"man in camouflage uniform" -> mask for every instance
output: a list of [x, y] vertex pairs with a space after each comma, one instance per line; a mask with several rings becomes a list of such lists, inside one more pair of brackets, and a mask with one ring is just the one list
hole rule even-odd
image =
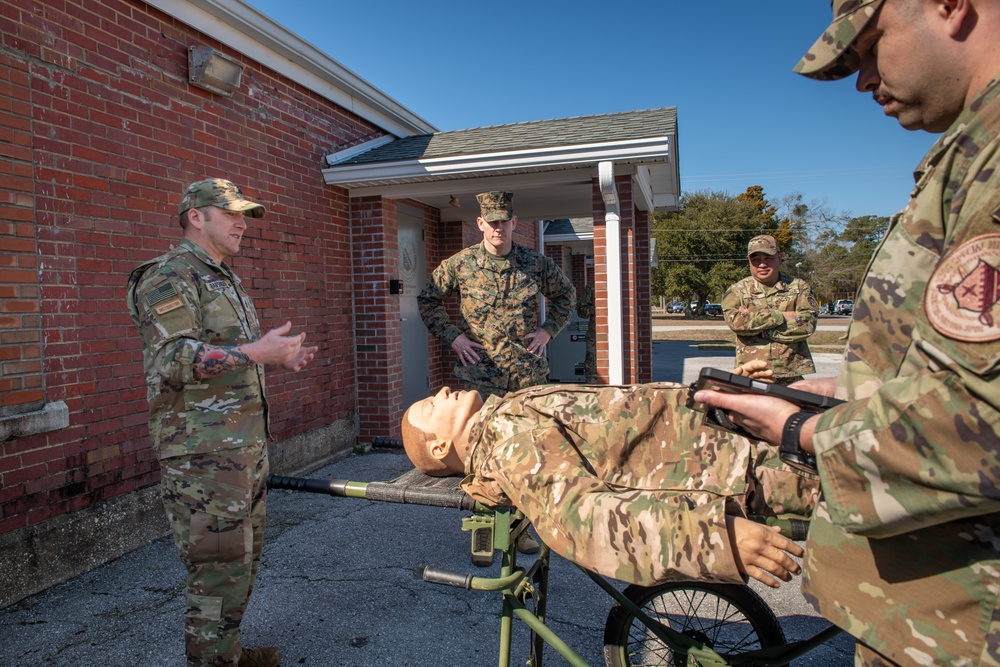
[[493, 505], [515, 505], [529, 518], [545, 543], [557, 553], [596, 572], [627, 582], [648, 585], [680, 579], [742, 584], [748, 574], [774, 587], [800, 570], [787, 554], [801, 555], [801, 548], [771, 529], [741, 517], [747, 512], [808, 516], [818, 498], [818, 482], [783, 467], [771, 446], [757, 447], [748, 440], [703, 425], [703, 414], [686, 408], [687, 387], [664, 383], [628, 386], [544, 385], [488, 399], [484, 405], [476, 392], [451, 392], [447, 389], [410, 407], [404, 417], [402, 431], [406, 452], [415, 466], [431, 476], [467, 472], [462, 488], [479, 501]]
[[816, 454], [825, 500], [815, 512], [806, 549], [804, 593], [822, 614], [858, 638], [857, 663], [867, 665], [1000, 665], [1000, 390], [1000, 318], [996, 277], [1000, 263], [1000, 20], [998, 0], [834, 0], [834, 22], [800, 62], [796, 71], [816, 79], [838, 79], [858, 71], [857, 84], [905, 128], [944, 133], [919, 164], [909, 205], [893, 219], [857, 297], [844, 365], [837, 381], [808, 381], [808, 388], [850, 401], [806, 420], [788, 403], [760, 397], [699, 394], [766, 439]]
[[[483, 242], [463, 250], [444, 261], [435, 270], [418, 299], [422, 319], [430, 332], [450, 345], [457, 355], [454, 373], [468, 388], [477, 390], [484, 396], [497, 395], [546, 382], [548, 378], [548, 366], [544, 351], [545, 345], [563, 329], [575, 304], [575, 288], [550, 258], [513, 242], [512, 234], [518, 223], [512, 207], [513, 194], [508, 192], [488, 192], [476, 195], [482, 211], [476, 222], [484, 235]], [[456, 326], [446, 312], [445, 300], [459, 293], [461, 318]], [[546, 321], [539, 326], [540, 296], [546, 296]]]
[[588, 324], [585, 336], [585, 352], [584, 369], [585, 383], [590, 384], [595, 384], [599, 382], [596, 355], [596, 319], [595, 292], [593, 283], [588, 283], [578, 299], [576, 310], [579, 317], [588, 319]]
[[135, 268], [129, 279], [127, 294], [128, 309], [142, 336], [144, 364], [150, 406], [149, 427], [152, 444], [160, 460], [162, 498], [182, 562], [188, 567], [185, 637], [188, 666], [278, 666], [280, 657], [275, 648], [242, 649], [238, 629], [257, 575], [264, 534], [267, 473], [267, 404], [264, 392], [264, 364], [277, 364], [298, 371], [312, 359], [316, 348], [303, 346], [304, 334], [289, 336], [290, 322], [263, 335], [251, 299], [224, 260], [238, 253], [248, 218], [263, 218], [265, 207], [246, 199], [238, 187], [224, 179], [207, 179], [191, 184], [182, 195], [179, 211], [184, 237], [174, 249]]
[[757, 358], [768, 362], [774, 372], [774, 382], [788, 384], [802, 379], [802, 375], [814, 373], [815, 369], [806, 339], [814, 333], [818, 316], [818, 306], [807, 283], [779, 272], [783, 257], [775, 239], [767, 234], [753, 237], [748, 245], [748, 257], [751, 275], [730, 286], [722, 301], [724, 316], [730, 328], [737, 336], [736, 366]]

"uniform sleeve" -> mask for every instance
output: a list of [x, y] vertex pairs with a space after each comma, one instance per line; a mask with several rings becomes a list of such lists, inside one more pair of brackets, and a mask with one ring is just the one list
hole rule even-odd
[[546, 319], [542, 326], [554, 339], [566, 325], [571, 312], [576, 306], [576, 291], [572, 283], [550, 258], [544, 256], [545, 264], [543, 271], [543, 286], [542, 293], [547, 298]]
[[153, 268], [140, 275], [132, 274], [129, 286], [129, 309], [142, 337], [147, 373], [154, 372], [171, 382], [182, 384], [190, 384], [197, 381], [194, 372], [194, 359], [201, 345], [199, 339], [201, 328], [200, 309], [196, 306], [197, 296], [191, 283], [171, 270]]
[[454, 266], [454, 261], [450, 258], [440, 264], [433, 272], [424, 289], [417, 298], [418, 306], [423, 321], [431, 334], [450, 345], [463, 332], [456, 325], [452, 324], [443, 301], [459, 290], [458, 273]]
[[754, 335], [777, 328], [786, 324], [783, 315], [779, 312], [769, 309], [749, 309], [750, 300], [744, 292], [741, 283], [736, 283], [727, 290], [722, 301], [724, 316], [729, 327], [735, 334], [745, 336]]
[[[868, 398], [834, 408], [822, 416], [813, 439], [818, 456], [820, 476], [832, 520], [847, 531], [871, 537], [888, 537], [933, 525], [1000, 511], [1000, 420], [995, 387], [989, 387], [987, 379], [945, 369], [936, 372], [928, 371], [886, 383]], [[977, 392], [984, 387], [991, 396], [987, 401]]]
[[[832, 409], [821, 417], [814, 437], [821, 478], [832, 520], [849, 532], [874, 537], [893, 536], [929, 526], [1000, 511], [1000, 345], [1000, 340], [973, 342], [942, 334], [923, 316], [916, 321], [911, 344], [903, 359], [900, 376], [879, 386], [869, 396]], [[1000, 192], [984, 178], [981, 192], [988, 192], [987, 202], [961, 222], [951, 249], [980, 234], [1000, 232]], [[890, 290], [881, 296], [890, 303], [899, 295]], [[970, 189], [965, 205], [971, 207], [977, 190]], [[920, 291], [926, 297], [933, 281], [925, 278], [927, 288]], [[947, 261], [947, 252], [937, 266]]]
[[795, 311], [800, 322], [783, 322], [781, 326], [777, 327], [771, 337], [775, 341], [787, 344], [791, 344], [806, 340], [815, 332], [818, 319], [818, 305], [812, 293], [810, 286], [803, 281], [795, 280], [795, 287], [798, 291], [794, 306]]

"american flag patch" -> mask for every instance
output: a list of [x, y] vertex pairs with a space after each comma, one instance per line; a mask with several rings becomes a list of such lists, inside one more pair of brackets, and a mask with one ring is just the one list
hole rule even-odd
[[147, 304], [151, 307], [169, 298], [177, 296], [177, 292], [173, 284], [169, 282], [166, 282], [156, 287], [147, 294]]

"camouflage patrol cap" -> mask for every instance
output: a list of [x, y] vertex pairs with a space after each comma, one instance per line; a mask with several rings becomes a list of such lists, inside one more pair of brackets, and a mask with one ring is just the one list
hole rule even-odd
[[754, 253], [758, 252], [773, 256], [779, 252], [779, 248], [775, 238], [769, 235], [759, 235], [750, 240], [748, 244], [747, 255], [748, 257]]
[[844, 78], [858, 71], [860, 64], [857, 54], [851, 47], [855, 40], [883, 4], [884, 0], [831, 0], [834, 20], [793, 69], [796, 73], [818, 80], [835, 80]]
[[513, 210], [512, 203], [513, 193], [507, 192], [494, 191], [478, 194], [477, 199], [481, 208], [481, 217], [488, 222], [502, 221], [509, 220], [513, 215]]
[[243, 211], [245, 215], [254, 218], [262, 218], [266, 212], [264, 206], [247, 200], [238, 186], [228, 180], [215, 178], [210, 178], [193, 183], [186, 188], [182, 196], [179, 207], [179, 213], [183, 213], [192, 208], [199, 208], [207, 206], [214, 206], [232, 211]]

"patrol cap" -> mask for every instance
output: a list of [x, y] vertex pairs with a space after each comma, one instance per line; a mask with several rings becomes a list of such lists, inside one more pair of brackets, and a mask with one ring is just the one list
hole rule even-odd
[[773, 256], [779, 252], [778, 245], [774, 237], [767, 235], [758, 235], [750, 240], [748, 244], [747, 253], [748, 257], [754, 253], [758, 252]]
[[513, 218], [513, 210], [512, 203], [513, 193], [509, 192], [494, 191], [482, 193], [476, 196], [481, 208], [481, 216], [486, 222], [505, 221]]
[[207, 206], [214, 206], [231, 211], [243, 211], [246, 216], [254, 218], [263, 218], [266, 209], [261, 205], [246, 199], [238, 186], [228, 180], [215, 178], [209, 178], [190, 184], [184, 191], [179, 207], [179, 214], [193, 208], [199, 208]]
[[834, 20], [820, 37], [796, 65], [794, 71], [807, 77], [819, 80], [835, 80], [844, 78], [858, 71], [860, 65], [858, 56], [851, 47], [858, 36], [883, 4], [885, 0], [831, 0]]

